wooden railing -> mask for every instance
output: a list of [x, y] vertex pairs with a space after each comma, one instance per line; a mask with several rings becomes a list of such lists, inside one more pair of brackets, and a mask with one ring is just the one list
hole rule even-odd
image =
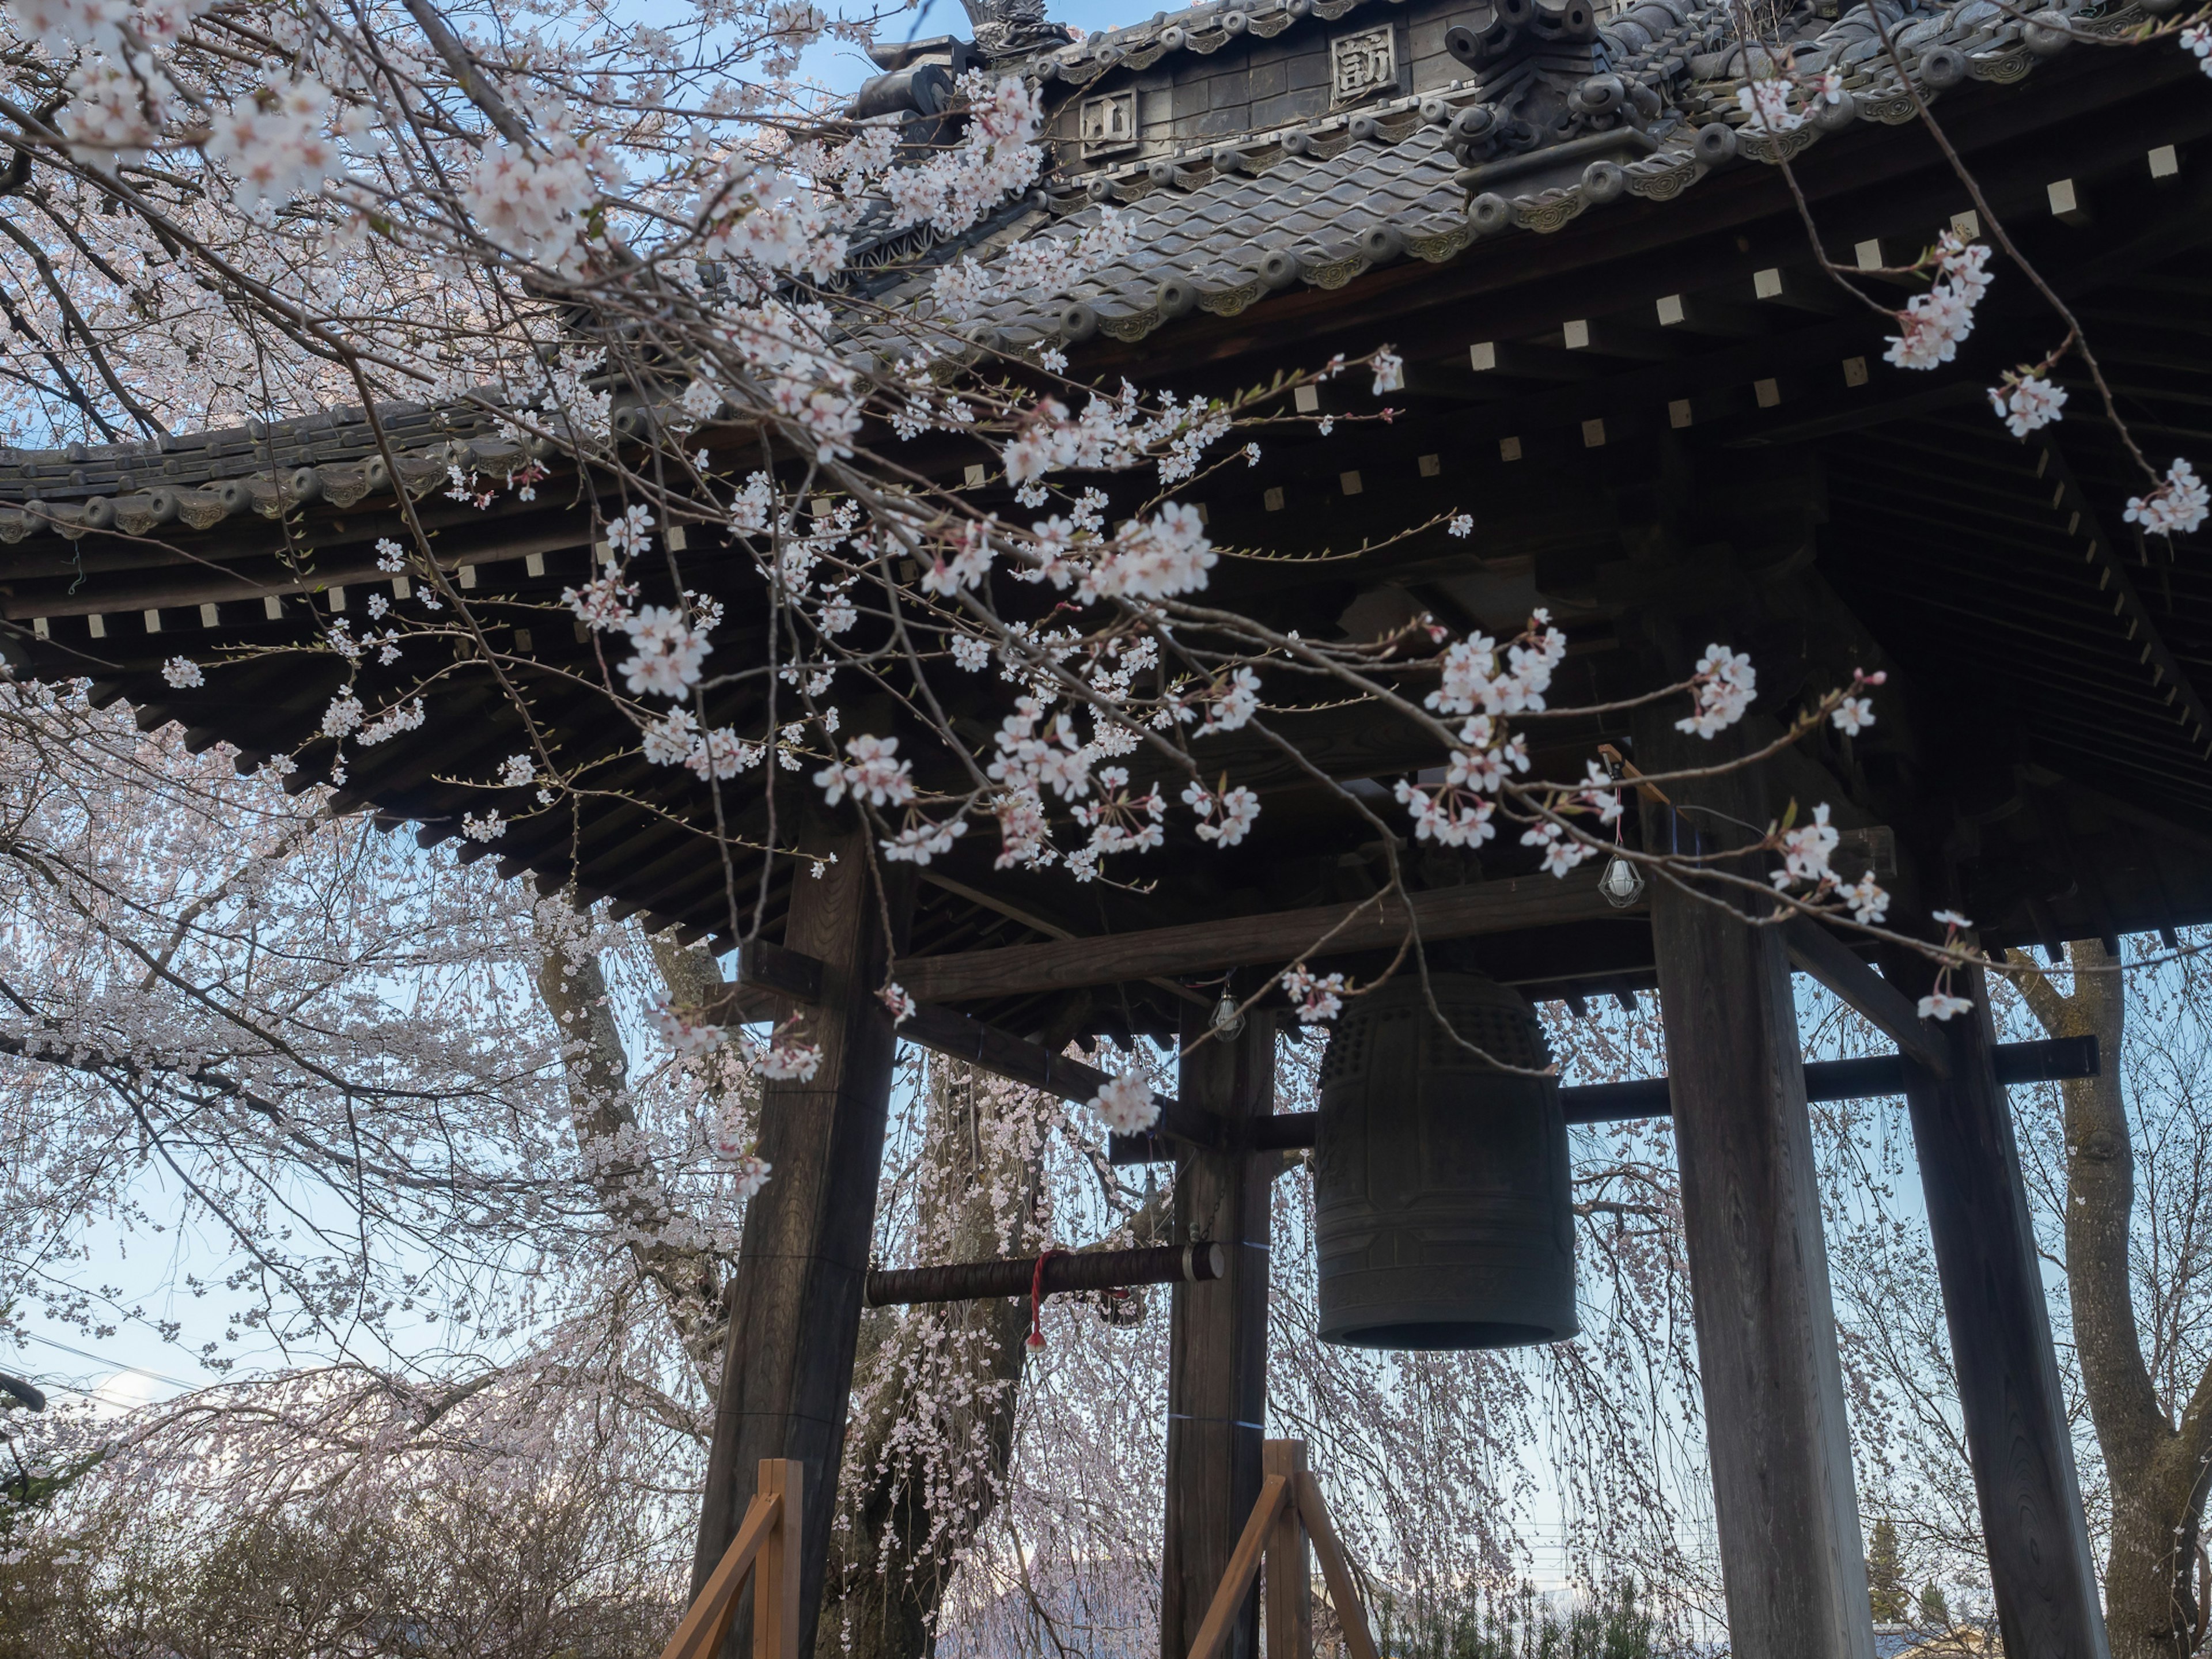
[[723, 1644], [749, 1573], [753, 1580], [752, 1659], [798, 1659], [800, 1621], [802, 1464], [796, 1460], [769, 1459], [761, 1462], [757, 1491], [734, 1539], [663, 1651], [662, 1659], [714, 1659]]
[[1306, 1467], [1306, 1443], [1296, 1439], [1263, 1442], [1263, 1486], [1192, 1646], [1189, 1659], [1216, 1659], [1264, 1563], [1266, 1659], [1311, 1659], [1313, 1650], [1310, 1558], [1318, 1555], [1330, 1599], [1343, 1631], [1348, 1659], [1378, 1659], [1366, 1615], [1317, 1483]]

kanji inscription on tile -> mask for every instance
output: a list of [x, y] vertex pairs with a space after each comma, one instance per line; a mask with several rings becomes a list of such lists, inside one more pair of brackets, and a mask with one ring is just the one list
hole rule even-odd
[[1360, 102], [1383, 92], [1397, 90], [1398, 74], [1393, 28], [1386, 26], [1334, 39], [1330, 43], [1332, 106], [1340, 107]]
[[1135, 89], [1127, 89], [1086, 100], [1081, 106], [1080, 130], [1083, 154], [1087, 157], [1132, 148], [1138, 143]]

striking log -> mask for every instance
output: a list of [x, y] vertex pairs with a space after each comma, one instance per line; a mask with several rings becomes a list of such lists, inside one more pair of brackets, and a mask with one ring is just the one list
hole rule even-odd
[[[1723, 898], [1692, 894], [1662, 878], [1652, 884], [1651, 921], [1666, 1036], [1687, 1248], [1731, 1652], [1743, 1659], [1872, 1659], [1871, 1620], [1790, 970], [1778, 930], [1752, 926]], [[1712, 809], [1700, 818], [1644, 802], [1645, 845], [1690, 850], [1696, 823], [1765, 823], [1769, 816], [1756, 781], [1739, 773], [1670, 788], [1679, 802]], [[1638, 721], [1638, 758], [1647, 773], [1673, 769], [1672, 762], [1712, 765], [1742, 750], [1741, 730], [1691, 750], [1664, 718], [1650, 714]]]
[[1395, 897], [1188, 924], [1133, 933], [904, 959], [898, 965], [899, 981], [920, 1001], [949, 1002], [1115, 983], [1259, 963], [1287, 963], [1300, 957], [1395, 945], [1415, 923], [1423, 939], [1437, 940], [1624, 916], [1598, 893], [1595, 872], [1563, 878], [1538, 874], [1413, 894], [1411, 907]]
[[[794, 882], [786, 935], [791, 949], [818, 959], [823, 968], [820, 1001], [807, 1011], [808, 1036], [823, 1051], [813, 1079], [767, 1082], [761, 1110], [760, 1151], [774, 1173], [746, 1212], [738, 1270], [729, 1288], [730, 1334], [711, 1447], [694, 1574], [695, 1595], [722, 1557], [744, 1511], [740, 1479], [769, 1458], [793, 1458], [805, 1466], [798, 1654], [811, 1654], [830, 1534], [887, 1120], [896, 1042], [874, 994], [886, 957], [867, 849], [856, 832], [823, 833], [818, 850], [840, 854], [819, 879]], [[738, 1610], [722, 1651], [733, 1659], [750, 1642], [751, 1595]]]
[[945, 1264], [913, 1269], [871, 1271], [866, 1280], [866, 1303], [872, 1307], [1080, 1292], [1163, 1283], [1203, 1283], [1221, 1279], [1226, 1271], [1226, 1255], [1218, 1242], [1184, 1245], [1049, 1255], [1042, 1259], [1030, 1258]]
[[[1226, 1275], [1218, 1282], [1175, 1285], [1171, 1309], [1162, 1600], [1162, 1659], [1187, 1659], [1230, 1560], [1233, 1544], [1260, 1494], [1264, 1416], [1270, 1189], [1268, 1162], [1239, 1152], [1194, 1151], [1181, 1167], [1174, 1194], [1175, 1237], [1217, 1241], [1227, 1254]], [[1234, 1135], [1268, 1109], [1273, 1099], [1275, 1030], [1273, 1021], [1251, 1018], [1237, 1037], [1196, 1041], [1209, 1030], [1206, 1010], [1189, 1007], [1185, 1021], [1180, 1093], [1184, 1103], [1218, 1115]], [[1223, 1659], [1255, 1659], [1256, 1595], [1247, 1593], [1220, 1648]]]
[[[2096, 1038], [2043, 1039], [1996, 1045], [1990, 1052], [1996, 1080], [2001, 1084], [2021, 1084], [2095, 1076], [2100, 1064]], [[1596, 1085], [1564, 1086], [1559, 1091], [1563, 1115], [1571, 1126], [1668, 1115], [1673, 1111], [1669, 1079], [1662, 1077]], [[1891, 1054], [1805, 1064], [1802, 1069], [1808, 1101], [1826, 1101], [1907, 1093], [1906, 1062], [1901, 1055]], [[1255, 1151], [1305, 1149], [1315, 1145], [1317, 1113], [1293, 1112], [1259, 1117], [1248, 1127], [1248, 1145]], [[1171, 1161], [1182, 1155], [1178, 1145], [1164, 1145], [1152, 1134], [1110, 1138], [1109, 1158], [1115, 1165]], [[1184, 1128], [1205, 1128], [1188, 1121], [1198, 1115], [1184, 1107]]]
[[[1975, 1009], [1935, 1029], [1949, 1060], [1948, 1078], [1905, 1062], [1905, 1084], [2005, 1654], [2022, 1659], [2105, 1659], [2108, 1649], [2033, 1226], [2001, 1068], [1978, 975], [1954, 971]], [[1934, 984], [1935, 965], [1921, 956], [1898, 949], [1884, 954], [1883, 969], [1904, 996], [1923, 995]]]

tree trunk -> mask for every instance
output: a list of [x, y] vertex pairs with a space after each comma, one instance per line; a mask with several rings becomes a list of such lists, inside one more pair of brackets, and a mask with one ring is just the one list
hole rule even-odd
[[2203, 1633], [2197, 1542], [2212, 1449], [2212, 1370], [2198, 1379], [2178, 1423], [2160, 1400], [2144, 1359], [2134, 1304], [2130, 1260], [2136, 1173], [2120, 1073], [2126, 998], [2118, 965], [2094, 939], [2068, 945], [2075, 985], [2064, 995], [2019, 951], [2009, 954], [2031, 1012], [2051, 1036], [2095, 1036], [2101, 1060], [2099, 1075], [2063, 1084], [2066, 1186], [2064, 1224], [2069, 1291], [2084, 1388], [2112, 1490], [2112, 1528], [2105, 1583], [2106, 1620], [2114, 1659], [2186, 1659]]
[[[653, 1164], [639, 1146], [637, 1118], [627, 1091], [627, 1056], [610, 1001], [605, 976], [596, 953], [574, 948], [566, 931], [541, 910], [536, 932], [540, 957], [536, 981], [541, 999], [560, 1030], [571, 1116], [585, 1172], [605, 1215], [623, 1240], [641, 1277], [656, 1289], [687, 1352], [711, 1385], [719, 1366], [724, 1326], [721, 1291], [725, 1265], [714, 1252], [671, 1243], [667, 1236], [676, 1218]], [[673, 1001], [702, 1000], [683, 994], [696, 988], [670, 971], [671, 961], [661, 958]]]
[[[1018, 1389], [1026, 1358], [1027, 1304], [1004, 1298], [871, 1311], [864, 1316], [849, 1434], [848, 1474], [823, 1614], [823, 1639], [838, 1641], [848, 1659], [918, 1659], [933, 1650], [933, 1619], [960, 1557], [1000, 1502], [1011, 1451]], [[1035, 1095], [981, 1078], [969, 1067], [939, 1060], [931, 1065], [920, 1184], [923, 1250], [929, 1260], [973, 1260], [1020, 1254], [1031, 1246], [1045, 1127]]]

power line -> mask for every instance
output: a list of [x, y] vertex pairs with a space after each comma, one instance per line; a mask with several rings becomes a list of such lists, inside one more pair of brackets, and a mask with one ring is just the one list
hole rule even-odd
[[28, 1340], [110, 1368], [118, 1372], [137, 1374], [176, 1388], [191, 1390], [201, 1386], [138, 1365], [115, 1361], [106, 1357], [60, 1342], [36, 1333], [26, 1331], [19, 1334]]

